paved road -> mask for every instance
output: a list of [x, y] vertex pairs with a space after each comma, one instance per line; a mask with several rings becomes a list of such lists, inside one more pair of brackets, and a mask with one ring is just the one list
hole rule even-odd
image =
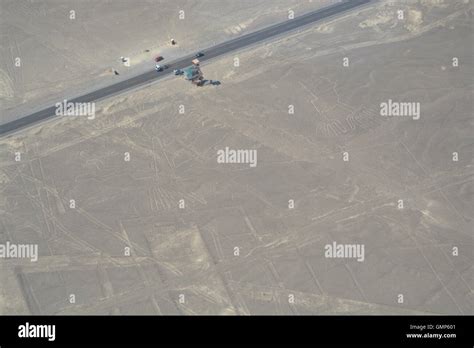
[[[203, 62], [276, 36], [335, 15], [345, 12], [374, 1], [375, 0], [348, 0], [328, 7], [311, 12], [257, 31], [225, 42], [201, 51], [206, 55], [198, 59]], [[67, 101], [72, 102], [90, 102], [99, 100], [125, 91], [150, 82], [168, 75], [175, 69], [181, 69], [190, 65], [193, 56], [187, 56], [167, 64], [169, 68], [161, 72], [151, 71], [94, 91], [76, 98]], [[49, 118], [56, 117], [55, 112], [57, 107], [53, 106], [47, 108], [2, 125], [0, 125], [0, 135], [5, 135], [12, 132]]]

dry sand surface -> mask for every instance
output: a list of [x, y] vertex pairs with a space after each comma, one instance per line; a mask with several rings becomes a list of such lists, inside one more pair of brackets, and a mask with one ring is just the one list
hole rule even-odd
[[[91, 86], [104, 86], [154, 68], [154, 57], [161, 54], [168, 61], [266, 26], [287, 19], [290, 8], [298, 15], [340, 0], [301, 1], [297, 0], [172, 0], [118, 0], [112, 1], [98, 0], [48, 0], [44, 1], [0, 0], [0, 30], [2, 34], [0, 43], [0, 124], [26, 114], [65, 97], [70, 98], [90, 91]], [[125, 66], [119, 58], [123, 56], [130, 58], [130, 67]], [[15, 58], [21, 58], [21, 68], [15, 67]], [[171, 37], [176, 40], [177, 46], [170, 46]], [[116, 69], [121, 75], [115, 76], [111, 70]], [[180, 11], [184, 11], [184, 19], [180, 19]], [[70, 19], [72, 10], [76, 19]]]
[[[81, 314], [473, 314], [473, 224], [474, 196], [473, 173], [473, 34], [472, 3], [468, 1], [419, 1], [382, 1], [370, 7], [205, 64], [202, 68], [205, 77], [222, 83], [198, 88], [181, 78], [173, 76], [142, 89], [99, 102], [96, 119], [62, 117], [0, 140], [0, 242], [37, 243], [40, 255], [37, 262], [16, 259], [0, 260], [0, 313]], [[11, 91], [3, 105], [48, 95], [71, 78], [82, 82], [101, 69], [91, 65], [107, 66], [128, 47], [130, 54], [165, 43], [170, 35], [196, 46], [235, 35], [230, 28], [240, 23], [247, 31], [275, 19], [297, 1], [271, 1], [240, 2], [202, 2], [191, 7], [196, 30], [186, 31], [167, 15], [160, 15], [156, 28], [148, 7], [159, 8], [158, 4], [131, 7], [120, 1], [106, 23], [88, 18], [88, 36], [142, 15], [130, 32], [117, 29], [83, 44], [82, 48], [62, 42], [60, 49], [38, 42], [34, 46], [58, 60], [38, 61], [47, 70], [66, 63], [70, 68], [64, 74], [35, 76], [31, 72], [19, 77], [6, 70], [4, 88]], [[420, 102], [420, 117], [381, 117], [380, 104], [388, 100]], [[258, 150], [258, 165], [217, 163], [217, 151], [225, 148]], [[324, 247], [332, 242], [364, 245], [364, 258], [327, 258]], [[2, 6], [10, 11], [48, 16], [70, 8], [60, 5], [47, 9], [2, 1]], [[50, 35], [79, 34], [64, 22]], [[163, 5], [163, 13], [174, 14], [180, 2], [173, 6]], [[99, 46], [96, 55], [75, 56]], [[308, 9], [320, 5], [307, 1], [301, 8]], [[50, 29], [32, 26], [23, 33]], [[404, 10], [404, 20], [397, 19], [397, 10]], [[217, 21], [219, 30], [203, 22]], [[119, 45], [105, 44], [118, 36]], [[15, 153], [21, 153], [21, 161], [14, 161]], [[453, 66], [453, 57], [458, 58], [459, 66]], [[237, 56], [241, 66], [232, 64]], [[342, 66], [346, 56], [350, 65]]]

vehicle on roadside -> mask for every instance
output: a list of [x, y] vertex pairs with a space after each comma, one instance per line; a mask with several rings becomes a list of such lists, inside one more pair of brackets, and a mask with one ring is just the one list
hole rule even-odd
[[204, 54], [203, 52], [199, 52], [197, 53], [196, 53], [194, 57], [197, 58], [199, 58], [205, 55]]
[[162, 56], [159, 56], [155, 57], [155, 62], [159, 62], [164, 59]]
[[182, 75], [184, 73], [182, 69], [174, 69], [173, 71], [174, 75]]
[[160, 65], [156, 64], [155, 66], [155, 70], [158, 72], [163, 71], [163, 67]]

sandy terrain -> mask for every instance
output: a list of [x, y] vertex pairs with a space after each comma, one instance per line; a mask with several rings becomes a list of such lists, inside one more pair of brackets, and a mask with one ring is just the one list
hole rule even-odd
[[[301, 1], [297, 0], [209, 0], [205, 1], [191, 0], [126, 0], [104, 1], [87, 0], [81, 1], [65, 0], [28, 1], [24, 0], [0, 0], [0, 30], [2, 34], [0, 44], [0, 124], [27, 114], [64, 98], [70, 98], [89, 92], [91, 87], [103, 86], [154, 68], [153, 58], [158, 55], [165, 57], [164, 63], [175, 58], [252, 31], [287, 18], [289, 8], [298, 15], [340, 0]], [[125, 66], [119, 58], [123, 56], [130, 58], [130, 67]], [[21, 58], [21, 67], [14, 66], [16, 57]], [[176, 39], [177, 46], [170, 46], [170, 38]], [[116, 69], [121, 75], [115, 76], [111, 69]], [[184, 19], [179, 18], [180, 10], [184, 11]], [[74, 11], [75, 19], [70, 19], [70, 11]]]
[[[393, 5], [393, 1], [383, 1], [374, 6], [203, 65], [204, 77], [222, 82], [219, 86], [196, 87], [176, 76], [135, 92], [99, 102], [96, 118], [60, 118], [0, 140], [0, 242], [38, 243], [40, 260], [0, 259], [0, 313], [79, 314], [473, 314], [473, 223], [474, 197], [473, 174], [473, 4], [467, 1], [419, 1]], [[421, 117], [381, 117], [380, 104], [390, 99], [421, 103]], [[258, 165], [217, 163], [216, 151], [226, 148], [258, 150]], [[365, 260], [325, 257], [325, 246], [334, 242], [365, 245]], [[243, 7], [240, 19], [229, 22], [239, 23], [254, 9]], [[105, 59], [120, 53], [97, 52]], [[396, 19], [399, 10], [404, 10], [404, 20]], [[217, 40], [231, 34], [216, 32]], [[458, 58], [459, 66], [453, 66], [453, 57]], [[289, 114], [289, 105], [294, 105], [294, 114]], [[289, 210], [289, 200], [294, 200], [294, 208]], [[19, 151], [22, 161], [13, 160]], [[241, 66], [232, 64], [237, 56]], [[350, 66], [342, 66], [346, 56]], [[16, 91], [17, 81], [9, 89]]]

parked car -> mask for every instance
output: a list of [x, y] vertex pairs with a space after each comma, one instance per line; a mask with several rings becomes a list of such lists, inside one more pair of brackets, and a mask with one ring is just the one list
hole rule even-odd
[[164, 59], [162, 56], [158, 56], [155, 58], [155, 62], [158, 62]]
[[174, 75], [181, 75], [183, 74], [183, 70], [181, 69], [174, 69], [173, 71]]
[[203, 54], [205, 53], [199, 52], [197, 54], [196, 53], [194, 57], [196, 58], [199, 58], [205, 55]]

